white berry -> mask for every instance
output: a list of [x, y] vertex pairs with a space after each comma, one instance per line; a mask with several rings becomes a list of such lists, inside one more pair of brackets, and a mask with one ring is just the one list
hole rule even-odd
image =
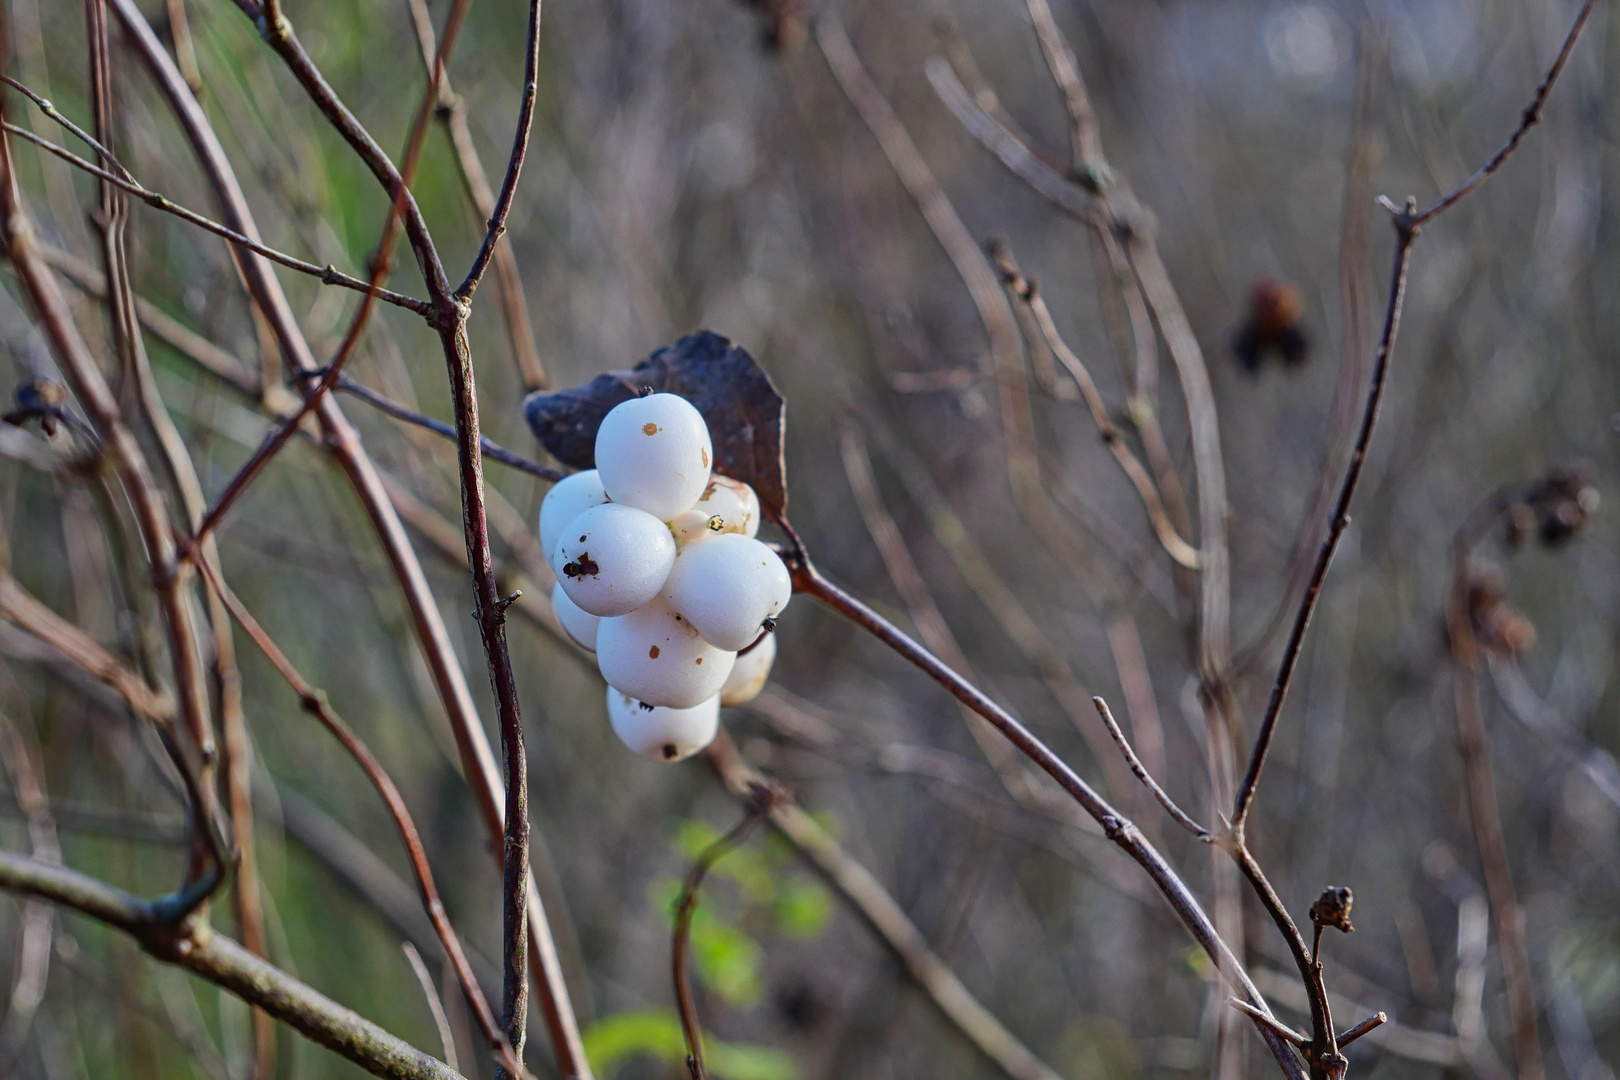
[[[550, 561], [565, 528], [573, 519], [586, 510], [609, 501], [597, 471], [593, 469], [568, 475], [554, 484], [543, 500], [539, 517], [540, 542], [546, 558]], [[561, 577], [560, 563], [551, 567]]]
[[570, 637], [579, 645], [589, 651], [595, 652], [598, 629], [601, 618], [583, 610], [569, 598], [565, 590], [559, 587], [552, 590], [551, 599], [554, 613], [559, 623]]
[[721, 534], [738, 533], [752, 538], [757, 534], [760, 522], [760, 505], [756, 492], [746, 483], [714, 473], [703, 495], [693, 507], [679, 514], [668, 523], [679, 545]]
[[702, 750], [713, 740], [718, 730], [720, 700], [716, 695], [693, 707], [680, 709], [661, 706], [649, 706], [610, 686], [607, 691], [607, 710], [613, 731], [628, 748], [655, 761], [674, 763]]
[[577, 516], [564, 529], [553, 556], [560, 585], [570, 599], [587, 613], [603, 617], [622, 616], [644, 605], [660, 594], [671, 569], [677, 548], [665, 523], [640, 509], [616, 503], [607, 503], [590, 508]]
[[686, 400], [674, 394], [660, 393], [625, 401], [609, 411], [599, 427], [595, 444], [595, 459], [604, 489], [614, 502], [639, 508], [666, 522], [696, 503], [708, 485], [712, 458], [711, 436], [701, 414]]
[[690, 623], [680, 617], [661, 598], [630, 613], [601, 621], [597, 639], [597, 656], [600, 672], [610, 685], [643, 702], [676, 708], [690, 708], [719, 693], [732, 669], [736, 653], [719, 649], [702, 639]]
[[757, 697], [767, 683], [777, 650], [775, 633], [768, 635], [755, 646], [744, 653], [739, 653], [730, 675], [721, 690], [720, 703], [727, 707], [745, 704]]
[[792, 587], [789, 572], [777, 554], [760, 541], [737, 534], [724, 534], [684, 547], [676, 559], [664, 594], [672, 608], [693, 625], [704, 639], [716, 647], [731, 650], [744, 649], [758, 638], [766, 619], [776, 617], [790, 600]]

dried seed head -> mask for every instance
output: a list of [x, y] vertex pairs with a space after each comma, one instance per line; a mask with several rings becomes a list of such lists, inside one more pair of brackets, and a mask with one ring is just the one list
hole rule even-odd
[[1351, 933], [1355, 930], [1350, 919], [1350, 914], [1353, 903], [1353, 894], [1351, 888], [1340, 886], [1326, 888], [1312, 906], [1309, 913], [1312, 923], [1318, 927], [1333, 927], [1345, 933]]

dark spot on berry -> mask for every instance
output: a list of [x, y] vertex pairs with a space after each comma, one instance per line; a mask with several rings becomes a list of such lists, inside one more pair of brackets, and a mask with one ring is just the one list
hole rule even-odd
[[704, 468], [709, 468], [709, 455], [707, 450], [701, 450], [701, 463]]
[[655, 435], [660, 430], [656, 424], [652, 422], [648, 422], [642, 426], [643, 435], [651, 436]]
[[649, 651], [649, 658], [656, 659], [660, 656], [660, 648], [656, 645], [652, 645]]
[[672, 743], [666, 743], [662, 748], [662, 754], [666, 760], [673, 760], [678, 756], [679, 752], [678, 747]]
[[588, 552], [582, 552], [577, 559], [566, 564], [563, 568], [564, 576], [570, 578], [594, 576], [600, 573], [599, 565], [589, 558]]
[[695, 665], [700, 665], [704, 662], [702, 657], [698, 657], [695, 661]]
[[581, 535], [578, 542], [584, 543], [587, 539], [587, 535]]

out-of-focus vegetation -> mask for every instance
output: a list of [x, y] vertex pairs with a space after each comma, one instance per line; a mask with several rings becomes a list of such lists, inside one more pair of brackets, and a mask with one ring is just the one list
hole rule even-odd
[[[1194, 816], [1212, 823], [1206, 729], [1183, 585], [1081, 403], [1032, 383], [1042, 482], [1074, 548], [1042, 543], [1009, 490], [997, 380], [969, 294], [809, 37], [768, 49], [759, 11], [733, 0], [547, 2], [533, 144], [509, 228], [550, 383], [571, 386], [706, 326], [748, 347], [788, 399], [790, 516], [822, 569], [908, 628], [915, 613], [881, 557], [848, 476], [850, 430], [861, 432], [884, 504], [976, 680], [1153, 834], [1201, 898], [1210, 895], [1213, 859], [1095, 755], [1007, 627], [1011, 611], [1125, 718], [1110, 636], [1132, 618], [1152, 688], [1127, 725], [1160, 780]], [[1354, 1076], [1506, 1075], [1515, 1069], [1501, 963], [1463, 788], [1445, 624], [1454, 535], [1479, 505], [1569, 465], [1607, 494], [1620, 467], [1619, 181], [1620, 20], [1602, 4], [1537, 129], [1501, 173], [1420, 237], [1390, 386], [1349, 531], [1326, 580], [1248, 837], [1297, 921], [1325, 885], [1354, 887], [1356, 933], [1323, 946], [1343, 1025], [1385, 1009], [1399, 1029], [1352, 1048]], [[1324, 456], [1342, 363], [1370, 364], [1392, 236], [1370, 193], [1428, 201], [1463, 180], [1508, 134], [1568, 26], [1572, 5], [1455, 0], [1053, 1], [1090, 88], [1108, 161], [1156, 216], [1160, 247], [1211, 369], [1230, 493], [1235, 683], [1245, 747], [1263, 710], [1281, 641], [1265, 638]], [[864, 862], [983, 1004], [1068, 1080], [1208, 1075], [1226, 993], [1146, 880], [1101, 837], [1015, 803], [938, 686], [804, 599], [785, 613], [773, 685], [756, 706], [726, 711], [725, 730]], [[1499, 569], [1498, 599], [1535, 631], [1498, 647], [1480, 684], [1502, 823], [1525, 926], [1547, 1075], [1604, 1080], [1620, 1056], [1620, 818], [1615, 775], [1620, 576], [1615, 515], [1597, 512], [1580, 536], [1513, 549], [1495, 528], [1477, 552]], [[669, 976], [670, 906], [692, 857], [740, 812], [702, 761], [665, 769], [629, 754], [608, 731], [595, 667], [534, 621], [513, 616], [510, 633], [528, 732], [535, 867], [593, 1065], [604, 1078], [686, 1075]], [[441, 709], [375, 537], [331, 461], [305, 439], [283, 451], [219, 534], [226, 578], [297, 664], [381, 756], [416, 814], [455, 924], [489, 980], [500, 951], [500, 884]], [[774, 836], [758, 836], [716, 865], [694, 924], [694, 963], [714, 1074], [726, 1080], [985, 1075], [991, 1067], [939, 1015], [863, 923]], [[423, 934], [395, 831], [363, 775], [245, 641], [240, 650], [271, 959], [428, 1051], [439, 1037], [399, 941]], [[1061, 157], [1068, 126], [1022, 3], [829, 3], [975, 238], [1003, 237], [1124, 423], [1115, 285], [1087, 235], [985, 154], [934, 95], [924, 62], [961, 43], [1008, 114]], [[232, 3], [185, 3], [205, 103], [270, 245], [363, 276], [389, 201]], [[247, 1007], [75, 915], [60, 915], [41, 1005], [3, 1062], [19, 1077], [244, 1077], [252, 1054]], [[17, 630], [0, 625], [0, 708], [37, 754], [67, 863], [146, 896], [171, 889], [183, 869], [180, 804], [145, 735]], [[130, 652], [151, 599], [129, 608], [94, 492], [76, 477], [30, 469], [20, 451], [0, 465], [0, 509], [15, 578], [112, 649]], [[405, 3], [287, 0], [288, 17], [338, 92], [390, 153], [400, 153], [425, 76]], [[256, 371], [275, 368], [223, 243], [137, 203], [128, 242], [137, 292]], [[525, 4], [478, 0], [448, 69], [486, 166], [498, 180], [518, 107]], [[153, 338], [159, 388], [212, 495], [270, 428], [256, 405]], [[211, 214], [214, 202], [160, 97], [114, 32], [120, 156], [145, 185]], [[87, 124], [87, 62], [80, 5], [7, 0], [14, 75]], [[348, 374], [431, 417], [451, 418], [438, 342], [414, 314], [380, 309]], [[376, 461], [460, 536], [453, 444], [342, 399]], [[46, 241], [96, 264], [93, 181], [17, 142], [25, 198]], [[520, 415], [525, 390], [490, 278], [471, 322], [486, 435], [538, 455]], [[433, 133], [413, 188], [454, 275], [483, 235], [443, 134]], [[1258, 278], [1296, 288], [1307, 356], [1248, 368], [1233, 350]], [[416, 538], [483, 715], [494, 717], [464, 569], [422, 532]], [[498, 554], [516, 582], [544, 484], [489, 464]], [[1246, 961], [1285, 1018], [1302, 1025], [1304, 998], [1275, 929], [1246, 897]], [[318, 357], [335, 350], [359, 294], [279, 273]], [[10, 274], [0, 300], [9, 384], [53, 371], [49, 352]], [[1165, 356], [1157, 412], [1182, 483], [1194, 491], [1185, 403]], [[282, 1031], [277, 1076], [359, 1076], [353, 1066]], [[0, 986], [20, 970], [24, 904], [0, 902]], [[960, 554], [953, 514], [1007, 588], [990, 607]], [[450, 982], [444, 993], [468, 1075], [490, 1074]], [[26, 823], [7, 797], [0, 827], [7, 848], [28, 850]], [[63, 135], [13, 94], [7, 116], [53, 139]], [[391, 285], [422, 294], [403, 245]], [[75, 313], [99, 343], [104, 313], [81, 297]], [[1245, 1034], [1250, 1076], [1275, 1067]], [[1372, 187], [1346, 198], [1358, 154]], [[378, 912], [390, 888], [407, 914]]]

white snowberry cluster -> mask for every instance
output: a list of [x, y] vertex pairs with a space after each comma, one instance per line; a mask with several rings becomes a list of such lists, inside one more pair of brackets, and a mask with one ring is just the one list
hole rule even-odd
[[596, 653], [600, 671], [608, 683], [607, 704], [613, 731], [632, 750], [659, 761], [676, 762], [706, 747], [718, 730], [719, 707], [749, 702], [763, 688], [777, 650], [770, 628], [791, 597], [790, 573], [775, 552], [756, 539], [761, 507], [752, 487], [711, 471], [712, 445], [707, 425], [698, 410], [677, 394], [659, 393], [619, 403], [602, 421], [595, 442], [596, 469], [572, 474], [554, 485], [540, 508], [540, 540], [559, 582], [551, 597], [558, 621], [578, 644]]

